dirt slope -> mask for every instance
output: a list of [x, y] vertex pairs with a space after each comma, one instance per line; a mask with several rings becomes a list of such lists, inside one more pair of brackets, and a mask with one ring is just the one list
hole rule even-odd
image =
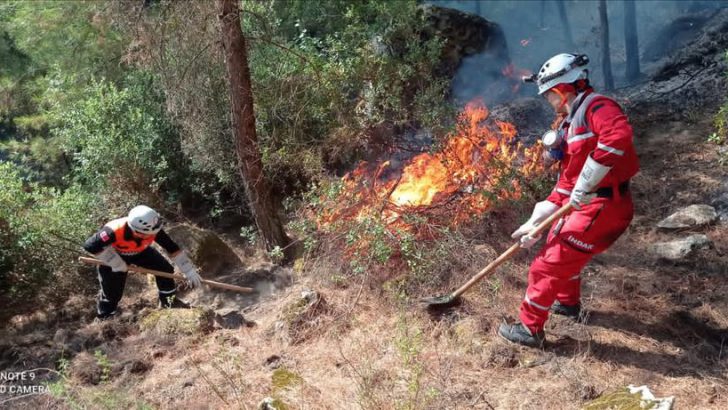
[[[657, 262], [647, 249], [652, 242], [674, 236], [654, 231], [656, 222], [682, 206], [706, 202], [726, 185], [724, 168], [716, 166], [715, 147], [704, 142], [710, 130], [709, 123], [644, 123], [635, 117], [636, 139], [644, 170], [633, 181], [638, 213], [631, 228], [609, 252], [596, 258], [585, 270], [584, 301], [590, 313], [588, 324], [575, 324], [555, 316], [548, 325], [546, 348], [537, 350], [511, 346], [496, 337], [495, 330], [503, 317], [514, 317], [525, 287], [525, 272], [533, 253], [521, 255], [467, 296], [464, 305], [433, 318], [415, 305], [397, 302], [392, 296], [354, 281], [342, 287], [303, 271], [292, 286], [271, 296], [243, 313], [254, 326], [213, 330], [206, 318], [197, 311], [173, 311], [164, 327], [151, 303], [154, 293], [144, 281], [134, 281], [123, 304], [126, 309], [121, 319], [98, 324], [78, 315], [93, 302], [87, 298], [73, 298], [64, 312], [28, 317], [22, 331], [6, 330], [2, 359], [4, 369], [56, 368], [58, 357], [70, 357], [68, 376], [55, 385], [56, 394], [35, 396], [1, 404], [13, 408], [180, 408], [191, 409], [254, 408], [267, 396], [290, 408], [322, 409], [377, 408], [575, 409], [599, 395], [629, 384], [646, 384], [659, 396], [675, 395], [677, 409], [728, 409], [728, 370], [724, 345], [728, 338], [727, 226], [717, 225], [701, 230], [714, 241], [715, 249], [705, 250], [682, 265]], [[475, 256], [471, 271], [454, 274], [445, 290], [478, 270], [491, 256], [484, 253]], [[323, 299], [310, 307], [299, 298], [307, 287], [319, 291]], [[57, 374], [44, 373], [59, 381]]]

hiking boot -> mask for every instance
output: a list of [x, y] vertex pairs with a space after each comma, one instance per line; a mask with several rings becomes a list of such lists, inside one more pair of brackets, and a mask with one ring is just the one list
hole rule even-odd
[[161, 308], [184, 309], [189, 309], [191, 306], [187, 303], [176, 297], [168, 297], [170, 298], [166, 298], [168, 303], [164, 303], [164, 302], [160, 300], [159, 307]]
[[557, 301], [556, 300], [551, 309], [554, 314], [562, 315], [575, 321], [580, 322], [584, 319], [582, 314], [580, 302], [574, 305], [564, 305]]
[[498, 332], [500, 336], [509, 341], [515, 343], [531, 347], [542, 347], [545, 338], [545, 335], [543, 331], [533, 334], [527, 327], [520, 323], [512, 324], [504, 323], [500, 325]]
[[119, 316], [120, 314], [120, 310], [118, 307], [117, 309], [109, 313], [99, 313], [98, 311], [93, 321], [94, 323], [101, 322], [112, 319]]

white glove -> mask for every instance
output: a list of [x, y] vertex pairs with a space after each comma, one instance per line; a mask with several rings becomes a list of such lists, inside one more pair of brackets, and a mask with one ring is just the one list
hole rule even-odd
[[181, 251], [172, 257], [173, 260], [185, 277], [192, 288], [198, 287], [202, 284], [201, 280], [202, 280], [195, 267], [189, 258], [184, 251]]
[[520, 239], [521, 247], [527, 249], [533, 246], [541, 238], [541, 234], [532, 238], [529, 234], [538, 224], [549, 217], [559, 209], [557, 205], [549, 201], [541, 201], [536, 204], [529, 220], [512, 233], [511, 237], [514, 239]]
[[115, 250], [113, 247], [109, 246], [101, 252], [95, 255], [98, 259], [104, 262], [104, 264], [110, 267], [112, 271], [117, 272], [125, 272], [129, 269], [125, 262]]
[[581, 171], [570, 197], [570, 202], [575, 208], [580, 210], [582, 205], [588, 204], [596, 196], [593, 192], [597, 186], [604, 178], [611, 168], [600, 164], [589, 156], [586, 161]]

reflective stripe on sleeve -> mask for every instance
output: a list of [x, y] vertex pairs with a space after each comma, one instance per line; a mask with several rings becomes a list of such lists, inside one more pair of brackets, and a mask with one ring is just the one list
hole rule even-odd
[[597, 148], [605, 151], [619, 156], [623, 156], [624, 155], [624, 151], [608, 146], [602, 143], [597, 143]]
[[575, 135], [571, 138], [567, 140], [567, 143], [571, 143], [583, 140], [594, 137], [596, 135], [592, 132], [587, 132], [587, 133]]
[[571, 195], [571, 191], [560, 188], [556, 188], [555, 191], [561, 194], [567, 195]]
[[526, 293], [525, 298], [525, 300], [528, 304], [537, 308], [545, 311], [549, 311], [550, 309], [550, 307], [546, 307], [537, 303], [532, 301], [528, 296]]

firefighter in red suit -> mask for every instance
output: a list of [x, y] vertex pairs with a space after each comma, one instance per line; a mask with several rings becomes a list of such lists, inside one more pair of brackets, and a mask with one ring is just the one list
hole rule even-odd
[[544, 159], [548, 161], [560, 160], [560, 174], [553, 192], [543, 201], [536, 204], [530, 219], [512, 234], [513, 238], [520, 239], [522, 248], [530, 248], [541, 238], [528, 236], [534, 227], [569, 202], [575, 207], [572, 212], [554, 223], [547, 236], [546, 242], [535, 258], [528, 272], [528, 286], [520, 308], [520, 323], [500, 325], [499, 334], [511, 342], [537, 347], [542, 345], [544, 340], [544, 326], [550, 311], [578, 320], [581, 315], [580, 290], [580, 272], [593, 256], [604, 251], [614, 243], [627, 228], [633, 217], [633, 204], [628, 182], [639, 171], [639, 162], [634, 148], [632, 129], [623, 111], [615, 101], [597, 93], [589, 86], [587, 66], [588, 59], [585, 55], [559, 54], [546, 61], [538, 73], [532, 78], [538, 85], [540, 95], [544, 95], [557, 114], [564, 118], [555, 131], [545, 134], [544, 144], [547, 148]]

